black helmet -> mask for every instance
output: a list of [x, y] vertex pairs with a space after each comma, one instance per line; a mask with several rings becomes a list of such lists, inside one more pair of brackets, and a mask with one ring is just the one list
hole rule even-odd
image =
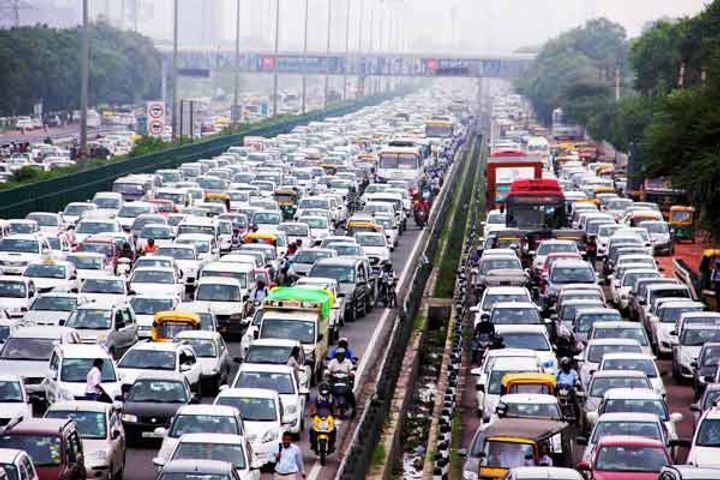
[[571, 363], [569, 358], [567, 357], [562, 357], [560, 361], [560, 363], [561, 367], [565, 367], [567, 366], [569, 367]]

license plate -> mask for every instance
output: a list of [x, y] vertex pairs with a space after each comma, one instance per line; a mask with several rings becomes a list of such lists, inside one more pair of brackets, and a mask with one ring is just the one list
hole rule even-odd
[[162, 438], [153, 431], [145, 431], [147, 432], [142, 432], [141, 437], [144, 438]]

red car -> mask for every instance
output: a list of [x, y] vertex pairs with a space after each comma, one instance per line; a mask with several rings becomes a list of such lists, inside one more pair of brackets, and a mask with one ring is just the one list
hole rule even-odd
[[586, 478], [593, 480], [656, 480], [661, 469], [666, 466], [672, 464], [671, 458], [663, 442], [654, 439], [630, 436], [608, 436], [601, 439], [596, 448], [595, 453], [590, 463], [586, 461], [581, 462], [577, 465], [577, 469], [584, 473]]

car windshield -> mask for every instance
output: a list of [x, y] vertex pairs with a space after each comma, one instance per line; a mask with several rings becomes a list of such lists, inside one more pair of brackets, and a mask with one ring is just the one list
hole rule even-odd
[[220, 396], [217, 401], [218, 405], [232, 406], [238, 409], [243, 421], [269, 421], [273, 422], [279, 419], [275, 401], [270, 398], [256, 398], [246, 397]]
[[0, 403], [22, 403], [26, 400], [23, 397], [23, 391], [24, 387], [22, 383], [19, 381], [6, 380], [8, 381], [0, 381]]
[[11, 234], [29, 234], [34, 233], [38, 231], [38, 225], [34, 223], [18, 222], [13, 222], [8, 225], [8, 232]]
[[502, 378], [506, 375], [516, 373], [527, 373], [527, 371], [521, 370], [503, 370], [493, 369], [490, 374], [488, 380], [488, 386], [487, 390], [488, 394], [500, 395], [502, 391]]
[[339, 256], [363, 256], [362, 246], [355, 244], [348, 244], [338, 243], [329, 245], [328, 248], [335, 250]]
[[493, 308], [491, 316], [491, 322], [496, 325], [505, 324], [536, 324], [540, 323], [540, 316], [538, 310], [535, 308], [527, 308], [520, 307], [516, 308]]
[[543, 256], [552, 253], [577, 252], [577, 248], [575, 244], [569, 243], [564, 243], [544, 242], [539, 245], [537, 252], [537, 255]]
[[235, 302], [241, 302], [241, 289], [237, 286], [220, 284], [206, 283], [198, 286], [196, 293], [196, 300], [203, 301]]
[[164, 247], [159, 247], [157, 254], [159, 256], [166, 256], [171, 257], [177, 260], [195, 260], [196, 258], [195, 251], [190, 248]]
[[303, 344], [315, 344], [315, 321], [304, 321], [291, 319], [273, 318], [269, 318], [266, 314], [262, 323], [260, 338], [277, 339], [284, 339], [295, 340]]
[[708, 342], [716, 342], [720, 341], [720, 329], [699, 329], [695, 328], [691, 329], [685, 328], [682, 333], [680, 340], [680, 344], [684, 346], [700, 346]]
[[497, 441], [486, 441], [484, 451], [485, 455], [481, 460], [483, 466], [491, 467], [512, 468], [523, 466], [527, 462], [526, 458], [531, 458], [534, 464], [534, 457], [535, 459], [533, 444]]
[[308, 225], [304, 224], [286, 224], [284, 225], [279, 225], [278, 230], [286, 232], [288, 236], [292, 236], [303, 237], [309, 236], [309, 229]]
[[514, 348], [527, 349], [539, 351], [545, 351], [550, 350], [550, 345], [546, 336], [540, 333], [530, 332], [514, 332], [510, 333], [502, 333], [503, 344], [508, 348]]
[[286, 364], [290, 355], [291, 347], [279, 346], [274, 346], [256, 345], [252, 344], [249, 349], [245, 359], [246, 363], [273, 364]]
[[169, 351], [157, 351], [151, 350], [139, 349], [128, 351], [122, 358], [118, 364], [118, 368], [140, 369], [163, 370], [175, 371], [175, 352]]
[[0, 241], [0, 251], [6, 252], [27, 253], [33, 253], [37, 254], [40, 250], [40, 246], [38, 240], [13, 238], [5, 238]]
[[0, 448], [23, 450], [32, 458], [33, 464], [37, 467], [60, 465], [62, 457], [61, 440], [59, 436], [47, 435], [11, 435], [0, 435]]
[[354, 238], [356, 238], [357, 243], [362, 246], [375, 247], [386, 247], [386, 241], [384, 235], [358, 235]]
[[482, 306], [482, 310], [488, 311], [491, 310], [494, 305], [499, 302], [529, 302], [530, 300], [529, 296], [524, 294], [486, 294]]
[[503, 224], [504, 226], [506, 219], [505, 214], [499, 213], [492, 213], [487, 215], [486, 224]]
[[166, 311], [173, 310], [175, 303], [173, 299], [165, 298], [132, 297], [131, 304], [135, 313], [139, 315], [153, 315], [160, 311]]
[[607, 370], [634, 370], [641, 371], [646, 374], [650, 378], [654, 378], [658, 376], [658, 372], [652, 359], [634, 359], [625, 358], [621, 359], [605, 359], [603, 363], [602, 369]]
[[616, 327], [610, 328], [605, 327], [599, 328], [595, 327], [593, 330], [592, 338], [599, 339], [608, 339], [612, 338], [637, 340], [642, 346], [648, 346], [648, 339], [642, 327], [624, 327], [620, 328]]
[[718, 364], [718, 359], [720, 359], [720, 345], [706, 345], [703, 350], [702, 354], [698, 359], [699, 366], [704, 367], [710, 367], [717, 368]]
[[68, 418], [72, 419], [75, 423], [81, 438], [88, 439], [107, 439], [107, 428], [105, 412], [87, 411], [79, 411], [49, 410], [46, 414], [46, 418], [64, 419]]
[[522, 268], [520, 260], [517, 258], [508, 257], [506, 258], [493, 258], [482, 261], [480, 265], [479, 272], [482, 274], [486, 274], [492, 270], [505, 269], [520, 269]]
[[246, 468], [245, 461], [245, 453], [242, 445], [238, 444], [222, 444], [186, 442], [181, 442], [177, 447], [173, 455], [172, 459], [216, 460], [232, 463], [236, 470], [242, 470]]
[[247, 288], [248, 274], [244, 272], [221, 270], [203, 269], [201, 273], [201, 277], [211, 277], [232, 278], [237, 280], [240, 284], [241, 288]]
[[555, 283], [589, 283], [594, 281], [594, 275], [593, 271], [589, 266], [571, 267], [560, 266], [553, 269], [551, 279]]
[[630, 388], [649, 389], [649, 387], [647, 379], [643, 377], [602, 377], [600, 378], [594, 378], [591, 383], [590, 396], [595, 397], [603, 397], [606, 391], [615, 388]]
[[174, 284], [175, 280], [172, 271], [156, 270], [137, 270], [132, 276], [131, 283], [140, 283], [163, 284]]
[[262, 225], [279, 225], [282, 221], [282, 217], [280, 214], [272, 212], [259, 212], [254, 215], [253, 219], [255, 224]]
[[0, 352], [0, 358], [10, 360], [47, 361], [49, 359], [56, 342], [56, 340], [51, 338], [15, 338], [9, 337]]
[[511, 402], [506, 405], [505, 417], [543, 418], [554, 419], [558, 419], [562, 418], [562, 415], [557, 404], [551, 403], [519, 403]]
[[313, 264], [316, 260], [324, 258], [328, 258], [332, 256], [332, 254], [325, 251], [321, 251], [305, 250], [297, 253], [293, 258], [293, 263], [309, 264]]
[[27, 288], [25, 283], [21, 281], [0, 280], [0, 298], [26, 298], [27, 294]]
[[50, 214], [34, 214], [32, 213], [27, 215], [27, 220], [34, 220], [40, 226], [59, 226], [60, 224], [57, 216]]
[[92, 201], [98, 208], [105, 209], [118, 209], [121, 204], [121, 200], [114, 198], [96, 198]]
[[661, 234], [669, 234], [669, 229], [667, 224], [663, 222], [643, 222], [639, 225], [646, 229], [648, 233]]
[[701, 423], [697, 434], [696, 445], [706, 447], [720, 447], [720, 420], [715, 419], [705, 418]]
[[187, 234], [202, 234], [206, 235], [215, 236], [215, 231], [213, 225], [206, 225], [188, 224], [184, 223], [179, 225], [178, 230], [178, 235]]
[[142, 214], [150, 213], [150, 207], [146, 206], [130, 205], [132, 204], [125, 204], [119, 209], [117, 216], [127, 218], [134, 218]]
[[303, 217], [297, 221], [305, 223], [311, 228], [316, 229], [328, 229], [328, 220], [323, 217], [315, 216], [317, 217]]
[[66, 324], [70, 328], [94, 330], [109, 330], [112, 325], [111, 310], [105, 309], [98, 309], [82, 308], [72, 312], [68, 318]]
[[163, 239], [169, 239], [173, 238], [173, 232], [171, 228], [167, 227], [151, 227], [145, 226], [142, 230], [139, 235], [140, 238], [144, 238]]
[[184, 383], [179, 381], [155, 379], [139, 379], [134, 383], [130, 389], [127, 400], [129, 402], [171, 403], [187, 403], [189, 399]]
[[576, 332], [584, 333], [588, 333], [591, 329], [594, 323], [605, 321], [619, 321], [623, 319], [619, 312], [608, 312], [606, 313], [580, 314], [577, 318], [575, 328]]
[[175, 417], [169, 432], [169, 437], [174, 438], [178, 438], [184, 434], [203, 433], [224, 434], [239, 435], [242, 433], [234, 416], [222, 415], [201, 415], [183, 414]]
[[117, 230], [112, 223], [106, 222], [102, 222], [80, 221], [75, 230], [76, 233], [87, 234], [95, 234], [107, 232], [113, 232]]
[[604, 471], [652, 472], [658, 472], [665, 466], [669, 464], [668, 459], [663, 449], [654, 447], [616, 446], [608, 446], [600, 449], [598, 453], [595, 466], [597, 470]]
[[217, 350], [216, 345], [214, 341], [209, 339], [182, 339], [183, 342], [192, 346], [194, 350], [197, 357], [202, 358], [215, 358], [217, 355]]
[[83, 270], [98, 270], [102, 269], [104, 265], [103, 258], [98, 256], [74, 255], [69, 255], [66, 260], [74, 265], [76, 269]]
[[686, 312], [704, 311], [704, 305], [699, 305], [695, 306], [691, 305], [686, 306], [670, 307], [663, 308], [659, 315], [661, 323], [668, 323], [675, 324], [677, 320], [679, 320], [682, 314]]
[[277, 391], [279, 395], [288, 394], [295, 394], [295, 388], [290, 374], [284, 373], [245, 371], [241, 371], [235, 380], [234, 388], [262, 388]]
[[635, 285], [635, 284], [638, 279], [649, 278], [659, 278], [662, 274], [659, 272], [636, 272], [638, 273], [631, 272], [627, 272], [623, 277], [622, 286], [631, 286]]
[[[607, 399], [604, 403], [603, 413], [625, 412], [632, 413], [648, 413], [653, 414], [659, 417], [661, 421], [667, 421], [669, 417], [666, 405], [662, 400], [656, 399]], [[620, 433], [619, 434], [627, 435], [630, 433]]]
[[29, 265], [25, 271], [24, 276], [32, 278], [41, 278], [64, 279], [66, 276], [66, 268], [64, 265], [38, 264]]
[[624, 435], [635, 436], [654, 439], [661, 440], [661, 433], [659, 430], [659, 424], [655, 422], [623, 421], [603, 421], [598, 423], [594, 430], [591, 441], [595, 445], [602, 437], [614, 435]]
[[88, 203], [84, 204], [71, 204], [67, 205], [63, 212], [67, 216], [82, 216], [83, 213], [87, 211], [95, 208], [95, 205]]
[[309, 276], [312, 277], [329, 278], [337, 280], [340, 283], [347, 283], [351, 284], [355, 282], [355, 271], [353, 267], [330, 265], [314, 265]]
[[[62, 361], [60, 379], [65, 382], [84, 383], [87, 381], [87, 374], [93, 367], [94, 358], [67, 358]], [[106, 359], [103, 363], [101, 373], [103, 382], [116, 382], [117, 378], [115, 372], [112, 362]]]
[[610, 353], [642, 353], [641, 345], [593, 345], [588, 349], [587, 358], [587, 362], [600, 363], [604, 355]]
[[94, 279], [86, 279], [81, 289], [82, 294], [83, 293], [117, 294], [121, 295], [125, 293], [123, 280], [119, 278], [99, 279]]

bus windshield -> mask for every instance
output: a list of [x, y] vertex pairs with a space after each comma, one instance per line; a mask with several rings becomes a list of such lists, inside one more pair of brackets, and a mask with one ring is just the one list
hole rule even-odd
[[410, 170], [419, 168], [419, 156], [411, 153], [384, 153], [380, 155], [379, 168], [384, 169], [399, 169]]

